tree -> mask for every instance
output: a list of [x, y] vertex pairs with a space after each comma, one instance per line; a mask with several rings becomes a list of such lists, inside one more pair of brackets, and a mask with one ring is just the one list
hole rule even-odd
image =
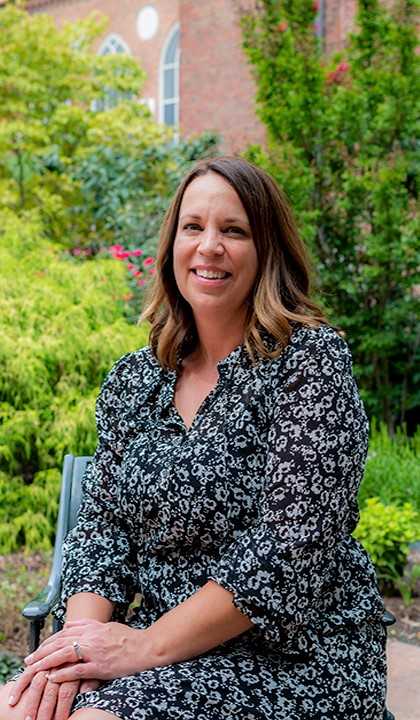
[[415, 98], [419, 96], [413, 0], [400, 0], [391, 13], [375, 0], [359, 0], [356, 29], [342, 53], [330, 58], [325, 55], [313, 29], [318, 4], [309, 0], [258, 0], [256, 12], [243, 15], [244, 46], [253, 67], [257, 83], [257, 110], [268, 131], [268, 149], [255, 146], [248, 150], [248, 157], [271, 171], [288, 194], [295, 209], [303, 237], [311, 249], [317, 271], [320, 296], [333, 321], [345, 331], [355, 359], [355, 369], [369, 413], [384, 419], [392, 431], [398, 422], [414, 422], [414, 412], [420, 401], [419, 325], [417, 319], [419, 253], [417, 243], [418, 225], [414, 209], [417, 198], [418, 130]]
[[[94, 401], [106, 373], [120, 356], [147, 343], [147, 328], [127, 323], [127, 314], [136, 322], [140, 308], [127, 307], [132, 296], [131, 277], [122, 263], [113, 258], [128, 254], [103, 251], [121, 241], [129, 249], [149, 241], [149, 253], [156, 233], [156, 219], [172, 194], [174, 181], [195, 157], [212, 149], [215, 141], [211, 136], [175, 146], [172, 132], [156, 123], [145, 106], [137, 102], [144, 74], [133, 59], [122, 55], [101, 57], [91, 51], [92, 41], [103, 28], [103, 21], [93, 18], [58, 29], [47, 14], [32, 15], [9, 5], [0, 10], [0, 479], [0, 552], [11, 552], [21, 546], [48, 547], [53, 537], [63, 453], [92, 454], [95, 443]], [[110, 92], [122, 100], [113, 109], [97, 111], [101, 98]]]
[[[0, 13], [0, 205], [19, 214], [31, 209], [36, 210], [42, 222], [42, 231], [52, 242], [67, 248], [91, 245], [95, 252], [100, 246], [121, 242], [129, 245], [149, 243], [149, 251], [156, 242], [157, 226], [174, 189], [174, 184], [192, 161], [215, 150], [216, 138], [210, 135], [176, 144], [171, 130], [155, 122], [146, 106], [138, 101], [145, 75], [133, 58], [122, 54], [100, 56], [91, 51], [93, 40], [103, 32], [107, 20], [94, 15], [84, 20], [57, 28], [52, 18], [45, 14], [32, 15], [8, 5]], [[104, 100], [110, 93], [118, 102], [112, 109], [97, 110], [108, 106]]]

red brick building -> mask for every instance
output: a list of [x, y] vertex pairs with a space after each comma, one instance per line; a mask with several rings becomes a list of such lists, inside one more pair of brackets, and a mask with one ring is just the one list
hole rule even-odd
[[[179, 127], [182, 134], [187, 136], [207, 130], [214, 130], [222, 134], [225, 150], [234, 152], [241, 149], [249, 143], [263, 141], [264, 131], [255, 114], [255, 87], [250, 68], [241, 47], [241, 31], [239, 25], [239, 6], [252, 6], [253, 0], [29, 0], [26, 5], [32, 13], [47, 12], [60, 23], [81, 19], [95, 10], [109, 17], [109, 27], [97, 47], [97, 52], [128, 52], [138, 60], [146, 72], [147, 79], [141, 94], [158, 121]], [[334, 50], [341, 46], [353, 20], [357, 0], [320, 0], [318, 23], [327, 50]]]

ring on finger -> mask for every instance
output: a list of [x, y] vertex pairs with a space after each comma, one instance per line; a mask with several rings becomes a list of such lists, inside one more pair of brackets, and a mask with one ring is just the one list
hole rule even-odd
[[78, 661], [82, 661], [84, 660], [80, 645], [78, 641], [74, 641], [73, 640], [72, 645], [75, 651], [77, 658]]

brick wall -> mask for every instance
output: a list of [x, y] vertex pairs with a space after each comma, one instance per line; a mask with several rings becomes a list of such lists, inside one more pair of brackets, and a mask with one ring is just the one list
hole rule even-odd
[[181, 94], [181, 127], [184, 134], [189, 135], [206, 130], [214, 130], [220, 132], [223, 136], [225, 151], [236, 152], [243, 148], [250, 142], [261, 142], [265, 132], [255, 116], [255, 86], [247, 63], [241, 47], [241, 33], [236, 13], [235, 4], [232, 0], [215, 0], [204, 2], [200, 0], [180, 0], [181, 51], [181, 75], [180, 80]]
[[[28, 4], [32, 12], [48, 12], [60, 23], [84, 17], [92, 11], [98, 11], [109, 17], [109, 29], [97, 43], [98, 48], [107, 33], [115, 33], [121, 36], [147, 73], [147, 80], [141, 93], [143, 97], [154, 99], [157, 118], [159, 101], [159, 70], [162, 49], [173, 25], [179, 21], [181, 30], [180, 105], [180, 127], [183, 135], [190, 136], [206, 130], [214, 130], [222, 134], [224, 151], [236, 153], [251, 142], [263, 142], [265, 133], [255, 114], [255, 84], [241, 45], [242, 38], [238, 20], [238, 7], [252, 6], [253, 0], [122, 0], [29, 0]], [[334, 52], [342, 47], [347, 34], [353, 27], [357, 0], [323, 0], [324, 11], [325, 44], [327, 52]], [[159, 26], [156, 34], [151, 40], [140, 40], [136, 28], [137, 13], [146, 5], [153, 5], [159, 14]]]
[[354, 21], [357, 5], [357, 0], [325, 0], [325, 48], [328, 53], [339, 51], [343, 46], [348, 32], [354, 29]]
[[[157, 118], [159, 98], [159, 71], [161, 51], [171, 29], [178, 20], [178, 0], [156, 0], [152, 2], [134, 0], [71, 0], [45, 1], [35, 0], [32, 6], [32, 12], [47, 12], [56, 19], [59, 24], [83, 18], [93, 12], [98, 12], [109, 18], [109, 24], [107, 30], [96, 43], [97, 50], [107, 35], [113, 33], [120, 36], [128, 46], [133, 56], [139, 61], [147, 76], [146, 82], [141, 92], [142, 97], [154, 99]], [[141, 40], [137, 32], [136, 25], [137, 14], [142, 7], [152, 3], [159, 15], [159, 26], [154, 37], [148, 40]]]

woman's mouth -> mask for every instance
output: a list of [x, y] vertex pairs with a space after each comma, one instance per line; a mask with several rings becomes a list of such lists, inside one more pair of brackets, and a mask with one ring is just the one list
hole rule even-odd
[[226, 271], [221, 270], [219, 271], [199, 269], [193, 269], [193, 272], [200, 277], [203, 277], [209, 279], [223, 279], [231, 274]]

